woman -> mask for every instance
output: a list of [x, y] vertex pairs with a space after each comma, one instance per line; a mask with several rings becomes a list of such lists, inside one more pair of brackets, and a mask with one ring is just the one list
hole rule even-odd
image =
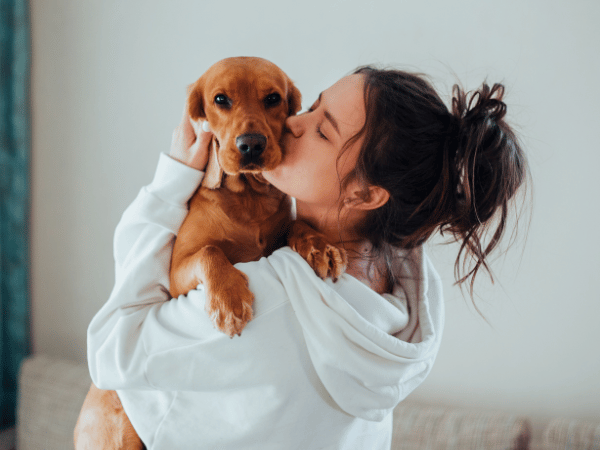
[[[312, 449], [388, 449], [391, 443], [392, 409], [426, 378], [438, 352], [444, 319], [440, 280], [420, 245], [438, 229], [463, 241], [456, 265], [460, 268], [461, 256], [474, 258], [475, 264], [461, 280], [473, 279], [501, 237], [507, 218], [507, 205], [525, 178], [527, 161], [506, 121], [502, 86], [483, 87], [471, 98], [455, 87], [451, 113], [426, 80], [401, 71], [382, 71], [366, 67], [341, 80], [325, 91], [307, 112], [287, 119], [282, 164], [264, 175], [271, 183], [296, 199], [296, 214], [348, 251], [348, 271], [336, 282], [318, 278], [303, 259], [286, 246], [260, 261], [235, 265], [247, 274], [255, 297], [254, 317], [240, 338], [231, 339], [214, 330], [204, 311], [203, 287], [170, 301], [166, 287], [173, 239], [186, 214], [186, 204], [202, 178], [211, 133], [200, 131], [197, 137], [185, 115], [174, 136], [170, 158], [162, 154], [154, 181], [141, 192], [118, 225], [115, 238], [116, 280], [112, 296], [89, 325], [88, 356], [92, 379], [100, 389], [115, 389], [138, 435], [149, 449], [177, 448]], [[496, 213], [491, 241], [486, 245], [480, 240]]]

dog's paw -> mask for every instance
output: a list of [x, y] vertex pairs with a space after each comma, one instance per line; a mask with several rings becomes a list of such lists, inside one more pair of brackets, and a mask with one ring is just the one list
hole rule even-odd
[[221, 277], [219, 282], [207, 287], [207, 292], [206, 311], [214, 325], [217, 329], [231, 337], [237, 334], [239, 336], [246, 325], [253, 317], [253, 313], [252, 306], [254, 298], [248, 286], [248, 280], [245, 274], [232, 267], [231, 272]]
[[344, 273], [347, 265], [347, 256], [345, 250], [330, 244], [325, 236], [314, 229], [304, 222], [295, 220], [288, 241], [289, 246], [303, 257], [319, 277], [323, 279], [330, 277], [335, 281]]

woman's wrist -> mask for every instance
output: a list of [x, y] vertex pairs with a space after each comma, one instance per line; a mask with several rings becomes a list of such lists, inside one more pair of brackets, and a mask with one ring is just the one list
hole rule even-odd
[[179, 161], [166, 153], [161, 153], [159, 161], [152, 182], [146, 187], [147, 191], [171, 204], [186, 205], [189, 200], [201, 182], [204, 176], [203, 172]]

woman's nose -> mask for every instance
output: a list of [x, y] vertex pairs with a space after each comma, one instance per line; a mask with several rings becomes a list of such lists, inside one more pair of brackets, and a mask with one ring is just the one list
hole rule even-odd
[[297, 138], [301, 136], [303, 132], [304, 128], [302, 118], [303, 117], [294, 115], [295, 116], [289, 116], [286, 120], [285, 125], [287, 129], [291, 132], [293, 136]]

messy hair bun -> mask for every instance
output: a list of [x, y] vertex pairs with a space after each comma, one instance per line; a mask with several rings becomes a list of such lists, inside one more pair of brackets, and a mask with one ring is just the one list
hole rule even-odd
[[507, 107], [503, 100], [504, 86], [483, 84], [479, 90], [469, 93], [454, 85], [451, 112], [446, 106], [432, 86], [421, 76], [401, 71], [362, 67], [355, 72], [364, 76], [366, 121], [359, 135], [364, 137], [356, 168], [346, 179], [357, 178], [364, 186], [377, 185], [390, 192], [390, 200], [380, 208], [373, 210], [359, 232], [373, 243], [374, 249], [392, 259], [393, 247], [410, 248], [423, 244], [434, 232], [448, 233], [461, 243], [455, 266], [456, 281], [461, 284], [470, 278], [471, 292], [476, 274], [482, 266], [489, 272], [486, 259], [499, 243], [506, 227], [509, 214], [509, 202], [523, 182], [527, 172], [527, 161], [515, 135], [505, 120]]
[[[486, 83], [480, 89], [470, 94], [462, 91], [456, 84], [453, 89], [452, 114], [457, 120], [456, 138], [450, 140], [450, 152], [455, 151], [454, 162], [449, 165], [449, 173], [452, 185], [457, 186], [455, 198], [455, 210], [440, 227], [442, 232], [448, 231], [462, 242], [458, 258], [465, 251], [476, 260], [475, 266], [458, 281], [464, 281], [470, 276], [474, 276], [482, 265], [487, 269], [486, 258], [499, 243], [505, 229], [509, 211], [508, 206], [510, 200], [523, 182], [526, 172], [526, 163], [524, 155], [515, 135], [505, 120], [507, 108], [503, 100], [505, 86], [495, 83], [491, 89]], [[483, 245], [483, 235], [489, 231], [490, 221], [496, 213], [498, 217], [488, 242]]]

